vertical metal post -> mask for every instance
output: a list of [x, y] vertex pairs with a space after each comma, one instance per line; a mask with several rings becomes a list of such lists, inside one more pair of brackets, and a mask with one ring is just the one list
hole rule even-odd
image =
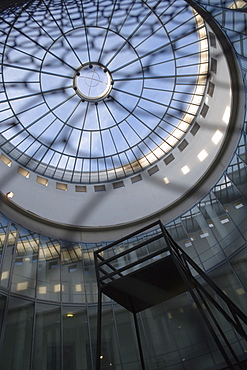
[[143, 353], [142, 348], [140, 335], [138, 323], [137, 319], [136, 314], [137, 313], [133, 312], [135, 327], [137, 338], [138, 345], [140, 358], [142, 369], [143, 370], [145, 370], [145, 365]]
[[96, 351], [96, 370], [100, 370], [101, 365], [100, 361], [101, 351], [101, 333], [102, 315], [102, 293], [100, 287], [98, 287], [98, 299], [97, 318], [97, 332]]

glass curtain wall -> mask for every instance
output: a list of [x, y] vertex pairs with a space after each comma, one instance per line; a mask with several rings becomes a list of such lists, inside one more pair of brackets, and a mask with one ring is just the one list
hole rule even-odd
[[[97, 285], [94, 267], [93, 252], [98, 248], [97, 244], [75, 243], [52, 239], [32, 232], [14, 223], [1, 214], [1, 286], [0, 311], [1, 341], [0, 363], [7, 369], [93, 369], [96, 349]], [[247, 134], [243, 131], [239, 146], [226, 172], [208, 195], [191, 209], [166, 226], [171, 235], [179, 244], [236, 304], [244, 311], [246, 310], [246, 269], [247, 202], [245, 189], [247, 181], [245, 156], [241, 155]], [[205, 369], [223, 364], [223, 360], [208, 331], [202, 322], [197, 309], [189, 294], [185, 293], [164, 303], [142, 312], [138, 317], [145, 360], [149, 369]], [[141, 368], [132, 314], [104, 297], [102, 343], [102, 368], [134, 370]], [[246, 345], [228, 324], [222, 322], [226, 335], [240, 358], [245, 358], [247, 349]], [[130, 245], [138, 240], [129, 240]], [[11, 345], [12, 351], [8, 351]]]

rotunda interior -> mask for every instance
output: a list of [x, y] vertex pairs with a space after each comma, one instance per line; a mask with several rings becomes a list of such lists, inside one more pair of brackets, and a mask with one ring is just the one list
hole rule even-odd
[[[95, 370], [97, 361], [97, 314], [98, 292], [94, 253], [118, 239], [124, 240], [119, 248], [132, 248], [157, 234], [157, 228], [138, 234], [134, 233], [159, 221], [179, 246], [240, 310], [246, 314], [247, 164], [246, 88], [247, 58], [247, 3], [243, 0], [40, 0], [3, 1], [0, 5], [0, 289], [0, 362], [5, 370]], [[139, 339], [136, 335], [134, 318], [128, 310], [104, 294], [102, 305], [100, 369], [133, 370], [146, 370], [227, 369], [228, 364], [212, 338], [191, 293], [184, 292], [138, 313]], [[213, 315], [223, 328], [223, 334], [236, 355], [228, 354], [234, 370], [237, 360], [242, 363], [247, 360], [247, 343], [229, 324], [213, 311]], [[156, 247], [153, 242], [149, 247], [152, 254]], [[143, 362], [140, 358], [140, 342], [143, 353]]]

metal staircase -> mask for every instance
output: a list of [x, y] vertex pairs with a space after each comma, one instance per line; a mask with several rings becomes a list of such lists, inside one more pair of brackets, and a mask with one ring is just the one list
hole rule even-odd
[[203, 319], [207, 326], [229, 369], [235, 369], [234, 365], [238, 365], [239, 369], [246, 369], [238, 358], [218, 321], [214, 313], [216, 309], [232, 326], [240, 336], [247, 340], [247, 336], [244, 327], [247, 323], [247, 317], [187, 254], [172, 238], [160, 222], [156, 222], [95, 252], [95, 265], [98, 284], [97, 346], [96, 370], [100, 370], [101, 334], [102, 294], [106, 295], [133, 313], [142, 369], [146, 370], [136, 314], [141, 311], [167, 300], [184, 292], [189, 291]]

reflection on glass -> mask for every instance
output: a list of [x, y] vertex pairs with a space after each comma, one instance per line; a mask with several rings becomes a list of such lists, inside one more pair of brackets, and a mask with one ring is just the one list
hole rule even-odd
[[215, 363], [211, 351], [217, 350], [217, 348], [212, 341], [210, 333], [204, 322], [202, 321], [195, 304], [193, 305], [187, 293], [183, 294], [165, 302], [165, 305], [170, 325], [170, 329], [173, 333], [176, 344], [179, 351], [179, 358], [175, 361], [179, 364], [185, 363], [186, 368], [202, 369], [201, 365], [204, 364], [206, 368], [214, 365]]
[[171, 330], [170, 325], [170, 320], [165, 310], [164, 304], [160, 304], [146, 310], [141, 313], [142, 321], [144, 329], [144, 336], [142, 337], [146, 339], [146, 344], [147, 348], [146, 352], [151, 354], [151, 369], [159, 369], [173, 363], [173, 360], [176, 364], [177, 348], [174, 336]]
[[6, 301], [6, 297], [2, 295], [0, 295], [0, 334], [2, 331], [2, 329], [4, 314], [5, 305]]
[[83, 257], [83, 265], [85, 281], [85, 285], [86, 299], [88, 304], [92, 303], [97, 302], [98, 296], [97, 298], [98, 290], [96, 279], [95, 268], [94, 261], [94, 257], [93, 252], [94, 254], [94, 249], [90, 249], [88, 250], [84, 250]]
[[[221, 261], [222, 257], [217, 253], [221, 251], [217, 247], [217, 241], [210, 228], [206, 220], [203, 216], [198, 207], [196, 206], [180, 218], [184, 226], [188, 233], [190, 242], [194, 245], [196, 250], [198, 254], [203, 267], [207, 270], [212, 266]], [[186, 241], [187, 245], [189, 244], [189, 241]]]
[[19, 236], [17, 244], [16, 251], [14, 266], [11, 291], [21, 294], [27, 295], [33, 297], [35, 296], [36, 280], [36, 270], [37, 268], [38, 256], [39, 238], [37, 234], [31, 233], [27, 230], [21, 227], [19, 231]]
[[89, 330], [87, 312], [86, 308], [71, 307], [63, 307], [62, 315], [63, 325], [63, 370], [70, 370], [93, 369], [92, 362], [92, 355], [89, 337]]
[[198, 252], [195, 247], [194, 242], [193, 244], [194, 238], [192, 230], [188, 229], [188, 231], [185, 227], [184, 222], [182, 222], [180, 218], [172, 222], [167, 225], [166, 226], [167, 230], [173, 239], [177, 242], [180, 247], [184, 249], [187, 254], [199, 265], [201, 265], [201, 264]]
[[41, 304], [36, 304], [36, 316], [35, 320], [36, 326], [34, 342], [33, 365], [32, 369], [39, 370], [61, 370], [61, 346], [60, 317], [60, 307], [56, 306]]
[[237, 249], [241, 247], [245, 244], [245, 240], [241, 234], [240, 230], [236, 228], [236, 224], [240, 224], [240, 226], [245, 235], [247, 230], [245, 221], [246, 217], [246, 211], [247, 201], [243, 198], [241, 194], [235, 186], [228, 177], [226, 174], [215, 187], [214, 190], [214, 194], [221, 204], [224, 211], [223, 215], [220, 219], [220, 223], [224, 226], [218, 229], [221, 230], [224, 228], [225, 232], [223, 234], [225, 238], [222, 242], [225, 252], [228, 256], [234, 253]]
[[82, 246], [78, 244], [62, 243], [61, 255], [62, 261], [62, 299], [64, 302], [79, 303], [85, 303], [85, 294], [84, 279], [82, 259]]
[[30, 365], [31, 353], [31, 347], [33, 323], [34, 304], [20, 299], [10, 297], [6, 325], [3, 347], [1, 352], [0, 359], [1, 369], [21, 370], [25, 370], [29, 369]]
[[116, 336], [116, 327], [114, 323], [113, 311], [111, 306], [107, 307], [107, 306], [103, 308], [102, 323], [102, 339], [101, 356], [103, 356], [101, 361], [102, 365], [102, 367], [108, 367], [110, 363], [116, 365], [120, 364], [118, 339]]
[[228, 296], [243, 312], [247, 313], [247, 298], [245, 290], [242, 285], [240, 280], [236, 275], [229, 262], [225, 262], [223, 265], [218, 267], [217, 271], [212, 271], [209, 276], [224, 292]]
[[0, 265], [1, 267], [1, 262], [3, 254], [3, 249], [6, 235], [8, 223], [8, 221], [4, 216], [0, 214]]
[[239, 291], [237, 292], [240, 293], [245, 292], [243, 293], [244, 295], [247, 290], [247, 250], [245, 249], [239, 253], [230, 260], [230, 262], [242, 285], [243, 285], [243, 289]]
[[17, 233], [17, 228], [18, 227], [11, 223], [10, 227], [7, 244], [5, 249], [3, 261], [1, 270], [1, 285], [7, 288], [9, 283], [10, 275], [10, 270], [12, 266], [12, 261], [13, 259], [15, 246]]
[[113, 304], [113, 308], [119, 341], [120, 355], [125, 367], [128, 369], [139, 369], [139, 356], [136, 335], [134, 323], [133, 316], [129, 311], [125, 310], [119, 305]]
[[60, 301], [60, 294], [62, 288], [60, 278], [60, 244], [55, 240], [50, 239], [45, 237], [41, 237], [40, 240], [39, 254], [38, 267], [37, 295], [38, 298], [51, 300], [54, 301]]

